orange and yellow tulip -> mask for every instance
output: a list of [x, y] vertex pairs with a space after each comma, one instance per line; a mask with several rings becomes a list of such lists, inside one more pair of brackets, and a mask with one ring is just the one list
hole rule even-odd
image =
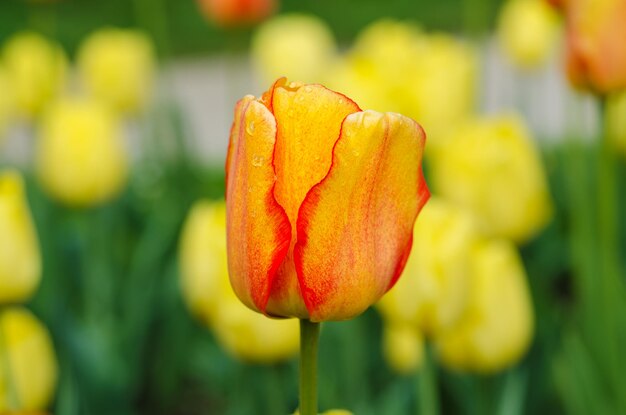
[[362, 111], [357, 104], [345, 96], [319, 85], [288, 83], [282, 77], [259, 99], [247, 95], [236, 105], [226, 164], [227, 243], [229, 274], [235, 293], [250, 309], [275, 317], [294, 317], [319, 321], [349, 319], [361, 313], [394, 285], [404, 267], [412, 245], [412, 231], [416, 217], [429, 196], [421, 168], [425, 134], [416, 122], [399, 114]]
[[277, 7], [276, 0], [198, 0], [198, 4], [203, 15], [208, 19], [222, 26], [233, 26], [253, 24], [261, 21], [273, 14]]
[[589, 88], [598, 93], [603, 94], [626, 87], [626, 49], [623, 42], [626, 37], [626, 0], [567, 0], [564, 5], [567, 23], [568, 55], [568, 72], [571, 82], [576, 86]]

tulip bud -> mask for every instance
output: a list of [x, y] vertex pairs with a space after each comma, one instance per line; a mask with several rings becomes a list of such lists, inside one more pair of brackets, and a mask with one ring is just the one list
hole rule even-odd
[[126, 153], [120, 124], [110, 111], [95, 101], [69, 98], [65, 98], [53, 106], [46, 114], [40, 127], [36, 162], [39, 179], [49, 194], [63, 203], [73, 206], [87, 207], [106, 202], [114, 198], [123, 188], [126, 183], [128, 172]]
[[218, 25], [227, 27], [234, 26], [243, 26], [255, 24], [265, 19], [274, 13], [277, 7], [277, 0], [197, 0], [199, 6], [201, 11], [207, 20], [217, 23]]
[[24, 308], [15, 307], [3, 310], [0, 314], [0, 361], [7, 365], [11, 370], [0, 370], [0, 413], [44, 410], [50, 403], [53, 397], [57, 380], [57, 363], [51, 339], [47, 330], [37, 319], [34, 315]]
[[567, 25], [568, 55], [568, 72], [571, 82], [576, 86], [589, 88], [594, 91], [603, 94], [620, 89], [626, 88], [626, 49], [623, 44], [626, 37], [626, 0], [567, 0], [564, 7]]
[[237, 358], [247, 361], [261, 363], [272, 363], [290, 358], [297, 353], [299, 345], [299, 333], [297, 320], [271, 320], [246, 308], [236, 297], [229, 283], [226, 262], [226, 210], [223, 202], [200, 201], [194, 205], [184, 225], [180, 246], [181, 285], [184, 298], [191, 312], [211, 327], [218, 341], [223, 348]]
[[500, 14], [498, 28], [498, 35], [501, 46], [508, 58], [517, 65], [526, 68], [531, 68], [539, 66], [545, 62], [554, 49], [559, 31], [559, 19], [555, 10], [544, 0], [509, 0], [504, 4]]
[[23, 32], [12, 37], [5, 45], [3, 53], [3, 60], [7, 74], [15, 96], [15, 104], [20, 114], [27, 117], [32, 117], [38, 114], [62, 89], [65, 77], [67, 64], [65, 55], [60, 46], [35, 33]]
[[471, 298], [463, 317], [458, 324], [436, 338], [440, 359], [446, 366], [457, 370], [484, 373], [492, 373], [500, 371], [516, 363], [524, 354], [530, 345], [533, 334], [533, 312], [524, 269], [520, 257], [513, 245], [502, 240], [496, 240], [483, 243], [475, 249], [472, 261], [472, 269]]
[[227, 240], [229, 274], [235, 293], [251, 309], [270, 316], [309, 319], [314, 322], [349, 319], [363, 312], [395, 284], [403, 269], [411, 249], [414, 221], [430, 195], [420, 169], [426, 134], [416, 122], [399, 114], [363, 111], [349, 98], [319, 85], [288, 84], [284, 78], [279, 80], [259, 99], [246, 95], [236, 106], [226, 165]]
[[412, 326], [428, 335], [435, 335], [456, 323], [466, 308], [470, 276], [470, 255], [474, 246], [478, 241], [478, 230], [472, 215], [440, 199], [432, 198], [424, 208], [415, 226], [413, 238], [413, 249], [402, 276], [396, 287], [386, 294], [377, 305], [386, 320]]
[[550, 221], [552, 214], [552, 202], [542, 161], [529, 132], [521, 120], [515, 117], [499, 117], [472, 121], [455, 130], [446, 141], [445, 145], [432, 155], [432, 175], [434, 186], [440, 195], [454, 203], [471, 211], [477, 218], [483, 231], [492, 235], [509, 238], [519, 243], [524, 243], [537, 234]]
[[335, 40], [330, 29], [325, 22], [314, 16], [294, 14], [287, 14], [272, 19], [258, 28], [253, 37], [251, 50], [253, 62], [264, 82], [270, 82], [281, 76], [285, 76], [307, 82], [320, 82], [328, 66], [335, 56], [336, 52]]
[[78, 66], [81, 78], [87, 90], [95, 97], [105, 102], [118, 111], [125, 113], [136, 113], [144, 107], [149, 98], [154, 76], [155, 58], [152, 44], [147, 36], [142, 32], [131, 30], [109, 28], [99, 30], [88, 37], [82, 45], [78, 55]]
[[610, 95], [607, 101], [605, 117], [606, 115], [606, 130], [613, 145], [619, 151], [623, 157], [626, 157], [626, 90]]
[[5, 303], [26, 301], [33, 293], [37, 287], [41, 276], [41, 259], [36, 232], [27, 202], [22, 179], [18, 173], [13, 171], [5, 171], [0, 173], [0, 304]]
[[420, 121], [428, 133], [430, 145], [438, 146], [445, 132], [452, 126], [466, 119], [474, 109], [476, 99], [477, 65], [474, 51], [461, 41], [443, 34], [427, 35], [414, 25], [385, 19], [376, 22], [366, 28], [358, 37], [353, 48], [343, 62], [327, 76], [330, 86], [346, 91], [365, 107], [381, 111], [400, 112]]
[[424, 355], [424, 339], [422, 334], [415, 327], [405, 324], [396, 324], [392, 322], [385, 323], [383, 334], [383, 352], [385, 359], [388, 364], [395, 372], [405, 375], [416, 372], [420, 367], [423, 361]]

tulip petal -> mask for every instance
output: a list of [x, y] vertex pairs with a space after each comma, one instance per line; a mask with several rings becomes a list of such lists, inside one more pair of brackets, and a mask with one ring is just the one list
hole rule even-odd
[[332, 166], [327, 176], [308, 193], [299, 211], [294, 259], [304, 301], [313, 321], [348, 319], [362, 312], [377, 300], [395, 283], [405, 264], [411, 246], [413, 225], [419, 211], [430, 196], [422, 175], [421, 164], [425, 135], [420, 126], [410, 119], [398, 114], [367, 111], [348, 115], [343, 124], [340, 137], [334, 148]]
[[273, 155], [276, 136], [276, 120], [263, 104], [246, 95], [236, 106], [235, 117], [231, 133], [226, 165], [227, 242], [229, 274], [234, 291], [244, 304], [253, 309], [264, 313], [270, 293], [270, 289], [278, 268], [285, 256], [289, 247], [291, 238], [291, 226], [285, 213], [274, 197], [274, 189], [276, 181], [273, 164]]
[[291, 223], [295, 225], [299, 208], [309, 190], [326, 176], [331, 166], [333, 148], [338, 138], [343, 120], [349, 114], [359, 111], [358, 105], [345, 96], [319, 85], [303, 85], [291, 83], [288, 87], [284, 78], [275, 84], [271, 98], [271, 108], [277, 123], [275, 162], [277, 181], [275, 194], [278, 201], [288, 214]]
[[[296, 226], [298, 211], [303, 200], [310, 189], [327, 175], [332, 163], [332, 150], [340, 134], [341, 124], [347, 115], [360, 110], [357, 104], [345, 96], [319, 85], [304, 85], [296, 83], [287, 83], [283, 77], [262, 97], [262, 101], [274, 114], [277, 124], [277, 134], [274, 160], [277, 179], [275, 194], [277, 202], [285, 209], [292, 227], [292, 235], [296, 235]], [[294, 238], [286, 259], [279, 269], [271, 289], [271, 295], [267, 309], [269, 314], [280, 315], [291, 315], [306, 318], [308, 314], [305, 305], [302, 300], [300, 288], [293, 260]]]

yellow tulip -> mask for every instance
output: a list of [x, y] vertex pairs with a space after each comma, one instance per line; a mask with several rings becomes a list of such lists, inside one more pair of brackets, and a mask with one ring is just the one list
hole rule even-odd
[[386, 320], [396, 323], [411, 325], [428, 335], [435, 335], [456, 323], [462, 314], [467, 304], [467, 293], [469, 289], [471, 252], [478, 239], [478, 230], [472, 215], [438, 198], [431, 198], [422, 211], [415, 225], [413, 238], [413, 248], [403, 273], [396, 286], [385, 295], [377, 305]]
[[404, 109], [404, 113], [419, 120], [429, 135], [429, 145], [434, 149], [442, 145], [446, 134], [450, 128], [459, 124], [472, 115], [475, 109], [478, 79], [478, 66], [474, 50], [463, 42], [448, 35], [438, 34], [428, 36], [427, 46], [419, 58], [419, 65], [415, 73], [407, 73], [406, 87], [409, 94], [409, 98]]
[[205, 200], [198, 202], [193, 206], [185, 223], [180, 242], [180, 279], [184, 299], [191, 312], [211, 327], [218, 341], [229, 353], [243, 360], [262, 363], [270, 363], [291, 358], [299, 349], [299, 332], [297, 320], [273, 320], [248, 309], [236, 297], [230, 285], [226, 261], [226, 210], [224, 202], [212, 202]]
[[620, 152], [622, 156], [626, 157], [626, 91], [622, 91], [610, 95], [607, 101], [606, 112], [606, 130], [609, 135], [608, 139], [612, 141], [616, 149]]
[[11, 411], [34, 411], [43, 410], [50, 404], [56, 388], [58, 366], [49, 333], [37, 318], [24, 308], [15, 307], [3, 310], [0, 314], [0, 413]]
[[41, 260], [37, 236], [24, 191], [24, 184], [20, 175], [14, 171], [0, 172], [0, 303], [20, 302], [28, 299], [37, 287], [41, 276]]
[[386, 361], [391, 368], [396, 372], [400, 374], [409, 374], [413, 373], [419, 369], [422, 363], [424, 356], [424, 338], [421, 332], [413, 326], [408, 324], [397, 324], [393, 322], [386, 322], [383, 331], [383, 354]]
[[532, 340], [534, 322], [533, 311], [524, 268], [518, 253], [512, 244], [503, 240], [491, 240], [478, 245], [473, 253], [471, 296], [468, 307], [459, 323], [435, 339], [440, 359], [445, 365], [456, 370], [489, 373], [500, 371], [514, 364], [523, 357]]
[[264, 84], [269, 83], [282, 76], [304, 82], [321, 82], [324, 72], [336, 55], [336, 45], [332, 32], [325, 22], [314, 16], [297, 14], [286, 14], [274, 18], [261, 25], [254, 35], [252, 42], [252, 58]]
[[144, 107], [150, 96], [155, 70], [155, 59], [153, 46], [150, 40], [144, 33], [134, 30], [108, 28], [99, 30], [88, 37], [81, 47], [78, 56], [78, 66], [81, 78], [90, 94], [112, 106], [116, 110], [125, 113], [135, 113]]
[[55, 97], [61, 92], [64, 83], [67, 64], [66, 57], [60, 46], [35, 33], [23, 32], [12, 37], [6, 44], [3, 51], [4, 65], [14, 93], [16, 109], [22, 116], [29, 117], [36, 115]]
[[334, 66], [327, 76], [329, 87], [344, 91], [363, 107], [383, 111], [399, 112], [418, 120], [428, 133], [430, 146], [438, 146], [449, 128], [464, 120], [473, 112], [476, 98], [477, 62], [474, 51], [467, 45], [451, 36], [441, 34], [427, 35], [416, 26], [406, 23], [385, 19], [368, 26], [358, 37], [353, 48], [344, 59]]
[[38, 176], [43, 186], [51, 196], [68, 205], [82, 207], [92, 206], [111, 200], [122, 190], [126, 183], [128, 173], [127, 158], [121, 127], [117, 119], [109, 110], [99, 103], [91, 100], [70, 98], [65, 98], [54, 105], [46, 114], [40, 127], [36, 161]]
[[559, 33], [559, 16], [552, 6], [545, 0], [508, 0], [504, 5], [500, 13], [498, 28], [498, 39], [503, 50], [509, 59], [514, 63], [525, 68], [537, 67], [546, 61], [555, 48]]
[[432, 161], [432, 181], [435, 192], [456, 204], [467, 209], [475, 214], [479, 220], [482, 230], [489, 234], [509, 238], [519, 243], [525, 242], [537, 234], [550, 221], [552, 214], [552, 201], [549, 192], [545, 173], [539, 153], [528, 130], [519, 118], [508, 116], [473, 120], [460, 127], [446, 140], [446, 144], [435, 152]]

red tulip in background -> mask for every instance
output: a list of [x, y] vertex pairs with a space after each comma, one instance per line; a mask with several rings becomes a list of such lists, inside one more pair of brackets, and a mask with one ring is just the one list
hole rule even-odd
[[399, 114], [363, 111], [350, 99], [320, 85], [288, 84], [284, 78], [279, 80], [259, 99], [246, 95], [236, 106], [226, 165], [227, 241], [230, 279], [236, 294], [250, 308], [271, 316], [294, 317], [316, 321], [348, 319], [361, 313], [393, 286], [403, 269], [411, 248], [413, 226], [420, 209], [430, 196], [420, 168], [426, 135], [416, 122]]
[[253, 24], [261, 21], [273, 14], [277, 6], [277, 0], [198, 0], [199, 7], [207, 19], [213, 21], [222, 26], [237, 26]]

